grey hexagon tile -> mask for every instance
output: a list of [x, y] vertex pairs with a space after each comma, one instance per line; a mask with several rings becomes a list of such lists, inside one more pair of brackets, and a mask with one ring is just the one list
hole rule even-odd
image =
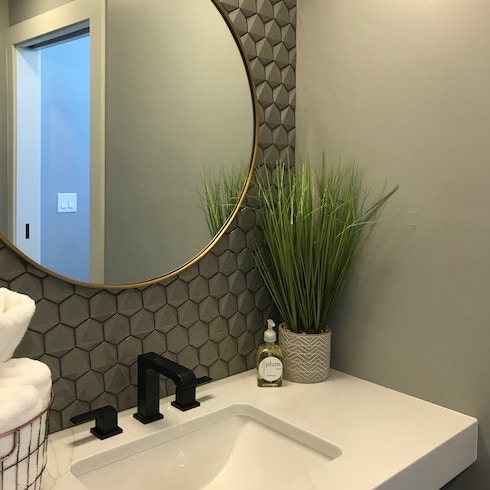
[[[246, 315], [255, 309], [255, 298], [253, 293], [246, 289], [240, 293], [237, 297], [238, 307], [238, 311], [243, 314]], [[247, 325], [248, 328], [248, 322]]]
[[215, 255], [210, 253], [205, 255], [199, 262], [199, 269], [200, 275], [208, 279], [212, 277], [217, 273], [218, 269], [218, 260]]
[[76, 384], [77, 398], [83, 401], [90, 403], [92, 402], [104, 392], [104, 379], [102, 374], [94, 371], [89, 371], [83, 375], [75, 382]]
[[273, 136], [276, 147], [282, 149], [287, 147], [289, 142], [288, 136], [287, 132], [283, 126], [279, 126], [273, 130]]
[[27, 331], [19, 344], [15, 350], [14, 357], [27, 357], [37, 359], [45, 353], [45, 349], [44, 338], [42, 334], [35, 332], [31, 330], [27, 330]]
[[174, 279], [168, 286], [166, 291], [167, 293], [167, 300], [170, 305], [177, 307], [183, 304], [187, 299], [189, 295], [187, 283], [179, 279]]
[[74, 348], [69, 352], [62, 357], [60, 361], [61, 369], [61, 376], [64, 378], [75, 380], [90, 370], [90, 360], [88, 352], [78, 348]]
[[151, 332], [155, 329], [155, 324], [154, 317], [153, 313], [143, 309], [141, 309], [131, 316], [130, 320], [130, 330], [132, 335], [141, 339], [147, 336]]
[[207, 280], [201, 276], [198, 276], [189, 283], [189, 295], [190, 299], [191, 299], [197, 303], [199, 303], [209, 296], [209, 285]]
[[143, 301], [142, 294], [139, 290], [135, 289], [127, 289], [122, 291], [117, 295], [116, 299], [117, 309], [118, 313], [123, 314], [129, 317], [137, 312], [142, 309], [143, 305]]
[[77, 295], [73, 295], [61, 302], [60, 307], [60, 321], [65, 324], [74, 327], [79, 325], [89, 317], [89, 307], [88, 300]]
[[229, 288], [229, 292], [237, 296], [243, 292], [246, 288], [246, 280], [245, 273], [239, 270], [238, 270], [229, 276], [228, 280]]
[[81, 348], [89, 351], [104, 341], [104, 333], [103, 326], [101, 323], [90, 318], [84, 322], [75, 329], [75, 333], [76, 345]]
[[228, 326], [228, 322], [223, 317], [219, 317], [209, 323], [209, 338], [215, 342], [219, 342], [223, 339], [229, 335]]
[[295, 114], [294, 109], [290, 106], [287, 107], [281, 111], [281, 119], [283, 126], [288, 133], [289, 136], [289, 131], [294, 130], [295, 126]]
[[143, 304], [144, 308], [152, 312], [157, 311], [166, 300], [165, 288], [160, 284], [154, 284], [144, 289], [142, 293], [143, 297]]
[[228, 321], [228, 326], [230, 335], [235, 338], [239, 337], [247, 330], [247, 326], [246, 319], [245, 315], [237, 311], [232, 316]]
[[[239, 355], [235, 355], [228, 363], [228, 368], [231, 376], [232, 375], [237, 374], [246, 370], [250, 368], [247, 364], [246, 360], [243, 356]], [[252, 367], [254, 367], [255, 363], [254, 364]]]
[[244, 331], [237, 340], [238, 349], [238, 353], [245, 356], [251, 352], [255, 351], [256, 347], [255, 342], [255, 338], [254, 334], [248, 331]]
[[10, 289], [17, 291], [30, 297], [35, 301], [40, 300], [43, 296], [43, 286], [42, 279], [31, 274], [25, 273], [15, 279], [11, 282]]
[[29, 328], [38, 332], [42, 333], [46, 332], [55, 326], [60, 322], [60, 318], [58, 305], [46, 299], [42, 299], [36, 303], [36, 309], [30, 324]]
[[265, 81], [266, 80], [265, 69], [264, 65], [260, 61], [258, 58], [255, 58], [250, 61], [251, 72], [252, 71], [255, 84], [257, 85]]
[[215, 363], [219, 358], [218, 345], [214, 342], [210, 340], [203, 345], [199, 348], [199, 357], [201, 365], [208, 367]]
[[106, 321], [103, 325], [104, 335], [104, 339], [109, 342], [116, 345], [130, 335], [130, 327], [129, 320], [125, 315], [115, 314]]
[[198, 311], [198, 315], [201, 320], [208, 323], [214, 319], [219, 315], [219, 304], [217, 299], [210, 296], [199, 304]]
[[217, 359], [209, 368], [209, 376], [214, 380], [216, 380], [224, 378], [228, 376], [229, 376], [228, 365], [228, 363], [220, 359]]
[[74, 294], [74, 286], [57, 278], [50, 276], [48, 276], [43, 279], [43, 284], [44, 298], [51, 300], [58, 303], [66, 299]]
[[117, 345], [117, 351], [118, 361], [126, 366], [130, 366], [136, 363], [138, 355], [143, 353], [142, 341], [135, 337], [128, 337]]
[[[273, 89], [274, 95], [274, 100], [275, 100], [274, 104], [281, 110], [285, 109], [289, 104], [289, 98], [290, 94], [284, 86], [280, 85]], [[275, 138], [277, 131], [285, 131], [284, 128], [280, 127], [273, 130], [273, 134]]]
[[188, 344], [184, 349], [177, 354], [177, 362], [182, 365], [194, 371], [199, 364], [199, 354], [198, 349]]
[[276, 3], [274, 6], [274, 18], [277, 20], [278, 24], [282, 27], [287, 26], [290, 22], [290, 14], [289, 10], [287, 6], [283, 1]]
[[[228, 275], [237, 269], [237, 259], [235, 254], [230, 250], [228, 250], [219, 256], [219, 269], [222, 274]], [[233, 230], [234, 232], [239, 230]]]
[[[265, 81], [257, 86], [257, 96], [259, 101], [264, 108], [266, 108], [270, 105], [274, 103], [274, 97], [272, 89], [270, 85]], [[260, 138], [260, 143], [263, 143], [262, 138]]]
[[105, 342], [100, 344], [90, 351], [90, 358], [91, 368], [97, 372], [104, 373], [114, 366], [117, 362], [117, 356], [116, 347], [109, 343]]
[[7, 281], [12, 281], [16, 277], [20, 276], [25, 270], [25, 266], [23, 262], [6, 248], [0, 249], [0, 269], [2, 274], [2, 278]]
[[[268, 153], [264, 151], [264, 158], [266, 161], [275, 162], [277, 161], [277, 158], [270, 152], [274, 150], [272, 146], [273, 143], [272, 130], [265, 124], [259, 128], [260, 142], [259, 141], [260, 146], [263, 150], [270, 149]], [[272, 95], [272, 90], [271, 93]]]
[[76, 294], [82, 297], [89, 299], [97, 295], [101, 292], [100, 289], [97, 289], [83, 286], [79, 285], [75, 285], [75, 294]]
[[199, 320], [199, 306], [194, 302], [189, 300], [182, 305], [178, 309], [178, 323], [184, 327], [188, 327], [193, 324]]
[[219, 299], [227, 294], [228, 283], [227, 278], [224, 274], [217, 274], [209, 280], [209, 285], [210, 293], [211, 297]]
[[137, 394], [136, 387], [132, 385], [128, 385], [128, 386], [121, 390], [117, 395], [118, 405], [121, 411], [135, 406], [137, 399]]
[[247, 19], [248, 33], [255, 42], [260, 40], [265, 37], [265, 29], [264, 24], [262, 20], [259, 16], [255, 15], [250, 17]]
[[219, 300], [220, 313], [224, 318], [228, 319], [232, 317], [237, 310], [237, 300], [235, 296], [229, 293]]
[[235, 10], [239, 8], [239, 0], [220, 0], [222, 5], [223, 5], [228, 12]]
[[236, 354], [237, 350], [237, 343], [235, 338], [231, 337], [227, 337], [222, 340], [218, 343], [219, 358], [223, 360], [228, 361], [233, 358]]
[[282, 71], [291, 61], [290, 58], [290, 52], [283, 43], [273, 46], [273, 55], [274, 61]]
[[275, 19], [271, 19], [264, 24], [264, 28], [265, 34], [272, 47], [282, 42], [282, 36], [281, 29], [279, 25]]
[[177, 324], [171, 331], [166, 334], [167, 346], [168, 350], [176, 354], [183, 350], [188, 343], [187, 329]]
[[232, 11], [231, 11], [229, 15], [235, 29], [240, 36], [241, 36], [247, 32], [247, 20], [244, 14], [240, 10], [236, 9]]
[[265, 287], [261, 287], [256, 293], [255, 291], [255, 303], [258, 309], [264, 310], [270, 305], [271, 301], [271, 297], [269, 292]]
[[61, 357], [75, 347], [75, 340], [74, 329], [65, 325], [60, 324], [48, 331], [44, 337], [45, 342], [46, 352], [57, 357]]
[[117, 313], [117, 304], [115, 295], [107, 291], [101, 291], [90, 298], [90, 307], [91, 317], [99, 321], [105, 321]]
[[272, 46], [269, 40], [264, 38], [260, 40], [256, 43], [257, 57], [264, 65], [266, 65], [274, 61], [274, 51]]
[[66, 325], [70, 325], [71, 327], [75, 327], [86, 321], [89, 316], [88, 300], [79, 296], [73, 295], [63, 301], [60, 305], [60, 321]]
[[167, 304], [158, 310], [155, 314], [155, 325], [157, 330], [164, 333], [169, 332], [177, 323], [177, 309], [174, 307]]
[[247, 273], [251, 271], [255, 266], [255, 262], [252, 254], [248, 248], [246, 248], [240, 252], [237, 256], [237, 262], [239, 270]]
[[240, 0], [239, 3], [240, 8], [246, 17], [254, 16], [255, 13], [256, 15], [257, 9], [256, 0]]
[[205, 344], [205, 342], [209, 339], [209, 335], [208, 326], [205, 322], [200, 321], [189, 327], [188, 332], [189, 342], [191, 346], [195, 347], [199, 347]]
[[129, 367], [121, 364], [116, 364], [104, 373], [104, 380], [105, 390], [109, 392], [117, 395], [123, 390], [130, 385], [130, 376]]
[[274, 104], [271, 104], [270, 106], [265, 109], [265, 114], [267, 122], [268, 123], [266, 123], [269, 128], [274, 129], [281, 125], [282, 121], [281, 120], [281, 112], [278, 107]]
[[194, 279], [199, 276], [199, 270], [197, 264], [193, 264], [187, 268], [179, 274], [179, 278], [188, 283], [189, 283]]
[[294, 25], [288, 24], [287, 25], [281, 28], [281, 33], [282, 37], [285, 47], [289, 50], [294, 49], [296, 45], [296, 37]]
[[76, 389], [74, 381], [63, 378], [60, 378], [53, 383], [53, 389], [55, 393], [55, 397], [52, 405], [52, 409], [57, 410], [62, 410], [71, 404], [75, 398], [76, 394]]
[[267, 22], [271, 19], [273, 19], [274, 13], [273, 7], [270, 1], [271, 0], [256, 0], [257, 10], [257, 14], [259, 15], [263, 22]]
[[246, 321], [248, 330], [255, 334], [256, 333], [260, 333], [260, 339], [262, 339], [265, 328], [266, 322], [265, 323], [266, 318], [264, 316], [263, 312], [259, 310], [254, 308], [250, 312], [246, 314]]
[[246, 237], [244, 232], [240, 229], [236, 229], [229, 233], [229, 246], [231, 251], [237, 253], [245, 249], [247, 245], [246, 242]]
[[142, 340], [143, 350], [144, 353], [149, 352], [155, 352], [158, 354], [163, 354], [167, 350], [166, 339], [165, 334], [155, 330]]
[[[256, 368], [256, 350], [251, 352], [246, 356], [245, 357], [245, 370]], [[261, 342], [257, 342], [256, 344], [257, 348], [259, 346]]]

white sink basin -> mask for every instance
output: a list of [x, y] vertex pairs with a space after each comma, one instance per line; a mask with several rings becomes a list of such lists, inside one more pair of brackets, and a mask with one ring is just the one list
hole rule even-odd
[[72, 473], [90, 490], [106, 490], [109, 482], [111, 488], [142, 488], [146, 490], [165, 488], [171, 490], [264, 488], [273, 475], [275, 487], [280, 487], [325, 464], [341, 455], [340, 449], [332, 444], [268, 414], [248, 404], [238, 403], [182, 424], [74, 463], [71, 468]]

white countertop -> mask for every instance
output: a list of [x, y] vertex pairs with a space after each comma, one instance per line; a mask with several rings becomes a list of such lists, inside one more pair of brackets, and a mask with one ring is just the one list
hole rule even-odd
[[308, 489], [357, 490], [379, 489], [388, 490], [434, 490], [440, 488], [476, 460], [477, 434], [477, 419], [456, 412], [333, 370], [328, 380], [317, 384], [298, 384], [285, 381], [282, 388], [260, 388], [256, 386], [255, 369], [196, 388], [201, 406], [184, 413], [171, 406], [172, 396], [162, 399], [159, 405], [165, 419], [145, 425], [132, 418], [135, 408], [119, 413], [119, 425], [123, 430], [123, 434], [101, 441], [89, 432], [92, 422], [51, 434], [48, 440], [48, 464], [43, 477], [42, 490], [76, 490], [85, 488], [70, 470], [72, 464], [115, 447], [120, 446], [237, 403], [249, 404], [305, 431], [326, 440], [340, 448], [343, 454], [323, 466], [312, 471], [290, 486], [293, 490]]

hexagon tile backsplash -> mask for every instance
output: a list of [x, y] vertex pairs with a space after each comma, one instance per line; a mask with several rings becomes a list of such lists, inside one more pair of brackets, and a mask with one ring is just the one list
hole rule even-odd
[[[151, 351], [162, 353], [194, 370], [198, 376], [209, 375], [216, 380], [254, 367], [256, 346], [261, 342], [265, 321], [272, 308], [271, 298], [264, 287], [247, 246], [255, 225], [247, 209], [242, 209], [229, 230], [211, 251], [197, 263], [175, 278], [142, 288], [117, 290], [94, 289], [73, 285], [43, 272], [28, 264], [0, 241], [0, 285], [31, 296], [36, 302], [37, 308], [29, 330], [16, 352], [15, 357], [31, 357], [45, 362], [52, 369], [55, 398], [50, 417], [50, 430], [54, 432], [70, 425], [69, 418], [75, 414], [110, 403], [120, 410], [136, 406], [136, 360], [139, 353]], [[243, 43], [252, 68], [259, 104], [259, 146], [257, 166], [266, 161], [272, 167], [279, 157], [286, 158], [294, 153], [295, 65], [296, 50], [295, 43], [296, 0], [222, 0]], [[173, 384], [162, 379], [162, 396], [174, 392]]]

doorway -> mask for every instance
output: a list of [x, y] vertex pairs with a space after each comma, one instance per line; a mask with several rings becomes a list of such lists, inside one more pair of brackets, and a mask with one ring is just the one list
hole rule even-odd
[[104, 154], [104, 99], [105, 47], [104, 36], [105, 10], [103, 3], [86, 0], [73, 0], [67, 4], [12, 26], [8, 29], [9, 99], [9, 211], [8, 236], [21, 251], [44, 267], [60, 275], [85, 282], [104, 283], [104, 189], [105, 185]]
[[15, 244], [24, 252], [47, 268], [67, 277], [75, 277], [89, 282], [90, 235], [90, 41], [87, 29], [83, 28], [66, 39], [57, 35], [42, 41], [17, 47], [17, 122], [15, 127], [17, 146], [16, 175], [17, 184], [16, 201], [16, 231]]

